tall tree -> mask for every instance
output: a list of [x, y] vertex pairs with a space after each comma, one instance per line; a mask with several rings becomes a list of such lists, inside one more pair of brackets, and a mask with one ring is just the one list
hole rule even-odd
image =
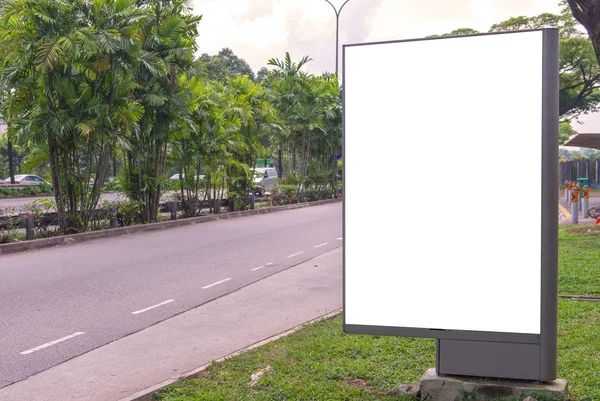
[[[61, 228], [68, 230], [85, 230], [95, 210], [106, 175], [111, 147], [125, 131], [131, 128], [139, 117], [139, 108], [127, 95], [132, 86], [130, 62], [137, 49], [135, 45], [137, 29], [148, 17], [135, 0], [75, 0], [67, 3], [50, 0], [6, 0], [2, 8], [2, 17], [0, 21], [0, 49], [2, 64], [0, 71], [3, 102], [3, 115], [7, 118], [9, 135], [18, 136], [27, 130], [33, 143], [45, 147], [49, 160]], [[90, 186], [91, 178], [95, 175], [94, 183]]]
[[578, 22], [585, 27], [587, 31], [595, 52], [598, 64], [600, 65], [600, 0], [567, 0], [569, 6], [573, 15]]
[[600, 69], [594, 53], [593, 45], [589, 40], [583, 37], [582, 33], [568, 8], [564, 8], [562, 13], [558, 15], [547, 13], [532, 17], [514, 17], [492, 26], [489, 31], [493, 32], [547, 28], [558, 28], [560, 33], [560, 107], [559, 111], [561, 118], [570, 120], [581, 114], [596, 110], [600, 102]]
[[234, 78], [238, 76], [242, 76], [247, 75], [251, 80], [255, 80], [255, 75], [251, 67], [244, 59], [239, 57], [229, 48], [224, 48], [217, 53], [218, 54], [213, 56], [206, 54], [201, 55], [199, 59], [200, 62], [205, 65], [208, 72], [208, 79], [225, 83], [228, 78]]
[[143, 106], [144, 113], [128, 140], [132, 146], [126, 153], [127, 178], [125, 189], [130, 198], [142, 204], [141, 217], [144, 222], [156, 220], [158, 214], [162, 185], [165, 179], [166, 159], [171, 136], [180, 129], [180, 124], [185, 124], [189, 109], [185, 99], [187, 90], [182, 80], [185, 73], [192, 74], [196, 71], [194, 56], [196, 49], [197, 26], [202, 18], [188, 13], [190, 0], [137, 0], [140, 5], [148, 10], [150, 18], [140, 31], [141, 51], [133, 71], [136, 85], [129, 94]]

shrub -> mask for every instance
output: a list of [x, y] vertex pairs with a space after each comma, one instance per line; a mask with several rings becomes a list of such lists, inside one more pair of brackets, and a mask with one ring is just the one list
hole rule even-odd
[[34, 228], [36, 232], [36, 238], [48, 237], [56, 234], [57, 229], [53, 230], [49, 230], [50, 226], [58, 225], [55, 217], [53, 220], [51, 213], [56, 210], [56, 204], [54, 200], [42, 198], [43, 199], [38, 199], [31, 203], [27, 203], [22, 206], [21, 211], [28, 215], [33, 215], [35, 220], [35, 224]]
[[6, 243], [15, 241], [17, 238], [18, 229], [20, 225], [20, 220], [21, 218], [17, 210], [13, 207], [7, 207], [3, 208], [0, 208], [0, 243]]

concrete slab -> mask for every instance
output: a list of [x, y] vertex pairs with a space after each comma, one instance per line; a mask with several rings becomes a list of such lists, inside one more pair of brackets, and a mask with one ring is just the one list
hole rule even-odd
[[[473, 401], [487, 401], [493, 399], [503, 400], [522, 395], [543, 395], [559, 400], [568, 400], [568, 382], [562, 379], [558, 379], [550, 383], [540, 383], [519, 381], [497, 380], [479, 379], [466, 377], [438, 376], [434, 368], [430, 368], [423, 376], [420, 383], [421, 399], [425, 401], [460, 401], [466, 399]], [[469, 395], [470, 398], [465, 398], [465, 393]]]
[[266, 339], [336, 310], [342, 308], [342, 249], [338, 248], [329, 252], [203, 305], [63, 363], [22, 381], [0, 389], [0, 400], [21, 401], [64, 401], [68, 400], [87, 401], [114, 401], [124, 399], [137, 399], [149, 388], [167, 384], [202, 366], [229, 354], [245, 349]]

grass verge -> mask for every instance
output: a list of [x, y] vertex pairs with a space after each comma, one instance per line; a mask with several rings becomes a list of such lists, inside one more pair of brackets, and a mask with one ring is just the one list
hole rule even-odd
[[568, 226], [559, 228], [559, 294], [600, 296], [600, 231], [596, 231], [580, 233], [569, 232], [573, 228]]
[[[162, 390], [156, 398], [161, 401], [242, 400], [270, 401], [281, 400], [342, 400], [353, 401], [382, 400], [415, 400], [405, 396], [388, 396], [387, 392], [400, 383], [409, 384], [417, 382], [426, 370], [435, 365], [435, 340], [395, 337], [346, 335], [342, 331], [340, 316], [311, 325], [286, 337], [225, 361], [212, 364], [195, 378], [181, 381]], [[600, 303], [559, 300], [559, 377], [569, 380], [572, 401], [600, 400]], [[248, 386], [252, 375], [269, 365], [274, 370], [263, 375], [255, 387]]]

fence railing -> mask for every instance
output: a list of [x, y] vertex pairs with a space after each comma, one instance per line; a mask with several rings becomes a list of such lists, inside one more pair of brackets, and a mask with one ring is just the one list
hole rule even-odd
[[563, 184], [567, 181], [575, 181], [579, 178], [588, 178], [590, 187], [596, 189], [600, 189], [600, 159], [593, 159], [589, 160], [582, 160], [559, 162], [559, 177], [562, 184]]

